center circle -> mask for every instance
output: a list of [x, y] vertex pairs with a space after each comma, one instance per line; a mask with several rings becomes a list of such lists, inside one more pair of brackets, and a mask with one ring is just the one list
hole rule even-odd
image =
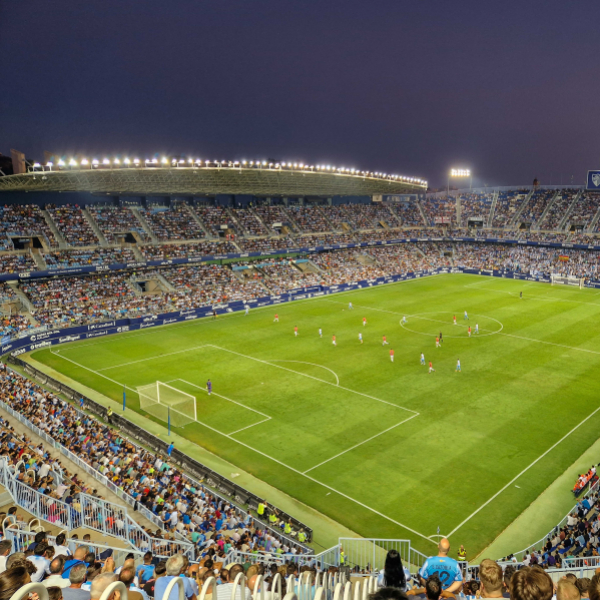
[[[424, 321], [433, 323], [437, 323], [445, 328], [449, 327], [453, 330], [460, 328], [461, 335], [449, 335], [442, 331], [443, 337], [450, 339], [464, 339], [467, 335], [467, 328], [471, 324], [472, 332], [472, 337], [486, 337], [500, 333], [503, 329], [503, 325], [498, 319], [480, 314], [469, 316], [469, 320], [464, 320], [464, 313], [456, 313], [445, 311], [433, 311], [429, 312], [418, 313], [407, 316], [407, 323], [403, 323], [403, 319], [400, 320], [401, 327], [406, 330], [416, 334], [432, 337], [437, 337], [439, 333], [430, 333], [426, 331], [421, 331], [409, 327], [411, 320]], [[485, 328], [486, 322], [492, 322], [500, 326], [496, 330], [490, 331]], [[474, 334], [475, 324], [479, 320], [484, 322], [484, 327], [481, 328], [482, 322], [478, 323], [480, 327], [480, 333]], [[453, 317], [455, 314], [457, 318], [456, 325], [453, 324]], [[443, 318], [442, 316], [448, 315], [448, 318]]]

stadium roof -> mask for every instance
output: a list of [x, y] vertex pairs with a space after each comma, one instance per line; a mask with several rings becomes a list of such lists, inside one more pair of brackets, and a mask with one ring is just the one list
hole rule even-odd
[[73, 167], [56, 168], [36, 164], [29, 173], [0, 177], [0, 191], [24, 191], [85, 192], [121, 195], [177, 195], [210, 196], [221, 194], [246, 194], [264, 197], [292, 197], [315, 196], [319, 197], [413, 193], [427, 191], [427, 182], [418, 178], [406, 177], [331, 167], [290, 166], [256, 163], [251, 166], [240, 163], [216, 163], [186, 166], [168, 165], [138, 165], [130, 167], [98, 164], [87, 168]]

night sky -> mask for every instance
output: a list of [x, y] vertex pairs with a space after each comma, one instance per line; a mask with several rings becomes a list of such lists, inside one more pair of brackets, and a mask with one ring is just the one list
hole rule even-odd
[[0, 152], [6, 154], [14, 147], [41, 161], [44, 149], [69, 156], [74, 152], [100, 158], [115, 154], [144, 157], [164, 154], [180, 154], [205, 159], [264, 159], [295, 160], [426, 177], [433, 186], [445, 186], [449, 167], [471, 167], [475, 184], [504, 185], [530, 184], [535, 176], [545, 183], [584, 183], [586, 170], [600, 167], [600, 6], [599, 2], [531, 1], [326, 0], [314, 1], [274, 0], [0, 0], [0, 53], [3, 67], [0, 88]]

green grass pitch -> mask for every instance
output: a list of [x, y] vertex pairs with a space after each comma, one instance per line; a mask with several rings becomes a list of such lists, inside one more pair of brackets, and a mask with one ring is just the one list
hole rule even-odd
[[[250, 315], [237, 314], [82, 342], [34, 352], [35, 359], [117, 401], [128, 385], [128, 409], [140, 410], [135, 388], [159, 380], [197, 397], [198, 422], [179, 430], [182, 435], [367, 537], [408, 538], [425, 554], [433, 550], [437, 528], [450, 537], [454, 549], [464, 543], [472, 557], [484, 548], [599, 437], [600, 297], [596, 291], [458, 274], [432, 277], [250, 311]], [[435, 373], [420, 365], [420, 353], [433, 362]], [[480, 334], [467, 337], [467, 326], [479, 323]], [[435, 335], [443, 332], [442, 348], [435, 348]], [[204, 387], [210, 377], [214, 394], [209, 397]], [[396, 350], [394, 364], [389, 359], [389, 348]], [[455, 372], [457, 358], [462, 362], [462, 373]], [[277, 311], [281, 322], [272, 322]], [[381, 345], [385, 334], [390, 345]]]

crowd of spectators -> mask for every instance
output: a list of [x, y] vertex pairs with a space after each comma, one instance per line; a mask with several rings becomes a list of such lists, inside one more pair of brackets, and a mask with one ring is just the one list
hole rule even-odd
[[17, 273], [25, 271], [33, 271], [38, 270], [36, 263], [29, 253], [9, 254], [4, 254], [0, 255], [0, 273]]
[[544, 219], [540, 224], [540, 229], [556, 231], [578, 193], [578, 190], [567, 190], [569, 189], [560, 191], [557, 197], [548, 210]]
[[159, 207], [152, 207], [139, 211], [158, 240], [162, 241], [175, 240], [186, 240], [201, 239], [205, 237], [205, 232], [193, 217], [188, 209], [185, 205], [180, 203], [172, 206], [171, 208]]
[[272, 294], [281, 294], [290, 291], [291, 289], [319, 285], [323, 282], [319, 274], [311, 271], [304, 271], [299, 268], [295, 261], [291, 261], [287, 259], [279, 259], [266, 262], [262, 262], [260, 266], [260, 270], [264, 277], [265, 284]]
[[236, 243], [243, 252], [267, 252], [275, 250], [286, 250], [289, 248], [294, 248], [302, 245], [301, 238], [294, 239], [289, 236], [279, 236], [281, 237], [261, 238], [255, 238], [251, 239], [247, 238], [237, 238]]
[[415, 202], [402, 201], [389, 204], [393, 213], [397, 215], [403, 227], [422, 227], [426, 225], [423, 219], [419, 206], [419, 201]]
[[0, 315], [0, 337], [4, 338], [6, 336], [14, 337], [19, 335], [22, 332], [34, 327], [34, 326], [27, 316], [18, 312], [12, 312], [9, 314]]
[[53, 247], [58, 246], [58, 243], [45, 219], [41, 209], [36, 205], [12, 205], [0, 206], [0, 249], [7, 250], [15, 249], [9, 236], [40, 236], [46, 239], [49, 245]]
[[135, 253], [129, 248], [94, 247], [88, 249], [68, 250], [48, 252], [43, 255], [45, 261], [49, 270], [70, 267], [77, 267], [103, 265], [131, 263], [136, 261]]
[[359, 230], [382, 229], [382, 222], [388, 227], [400, 227], [400, 220], [390, 209], [391, 205], [387, 203], [377, 203], [375, 204], [346, 204], [329, 206], [324, 209], [327, 217], [336, 227], [336, 229], [341, 229], [344, 222], [352, 229]]
[[136, 232], [142, 241], [147, 241], [148, 237], [140, 222], [130, 208], [125, 207], [103, 206], [89, 206], [88, 210], [96, 222], [100, 230], [109, 244], [118, 243], [118, 238], [117, 234], [121, 234], [131, 232]]
[[482, 218], [483, 227], [487, 226], [493, 198], [493, 193], [471, 193], [460, 195], [459, 199], [460, 203], [460, 226], [467, 227], [470, 219], [477, 218]]
[[520, 190], [516, 191], [500, 192], [498, 196], [494, 210], [492, 225], [493, 228], [502, 228], [507, 226], [529, 193], [528, 190]]
[[[568, 226], [578, 225], [586, 229], [590, 227], [595, 216], [600, 209], [600, 195], [599, 193], [584, 191], [575, 204], [568, 217], [567, 222]], [[594, 230], [594, 231], [598, 231], [598, 222]]]
[[549, 204], [557, 193], [554, 189], [539, 189], [534, 192], [521, 213], [520, 218], [521, 222], [528, 223], [532, 226], [537, 225], [539, 220]]
[[287, 211], [291, 218], [298, 227], [300, 231], [307, 233], [314, 232], [325, 232], [332, 231], [333, 227], [329, 222], [325, 216], [327, 210], [317, 205], [312, 206], [288, 206]]
[[449, 196], [451, 197], [439, 198], [431, 197], [421, 201], [421, 205], [428, 221], [428, 225], [433, 226], [442, 223], [446, 226], [453, 227], [456, 223], [457, 218], [456, 211], [456, 198]]
[[237, 223], [239, 224], [241, 231], [247, 235], [254, 236], [261, 236], [266, 235], [269, 233], [253, 211], [251, 209], [243, 208], [238, 209], [232, 209], [232, 213]]
[[72, 246], [88, 246], [97, 245], [99, 241], [80, 206], [66, 204], [59, 207], [49, 208], [47, 210], [58, 230], [62, 235], [67, 243]]
[[258, 205], [253, 209], [266, 226], [269, 232], [275, 233], [274, 226], [280, 224], [283, 226], [288, 226], [292, 231], [294, 229], [291, 224], [289, 215], [286, 212], [283, 206], [279, 205], [269, 205], [261, 204], [263, 205]]
[[222, 226], [226, 226], [230, 233], [235, 231], [232, 219], [226, 208], [220, 206], [198, 205], [193, 209], [211, 236], [215, 237], [219, 237], [222, 231]]
[[142, 253], [147, 260], [168, 260], [180, 258], [190, 258], [194, 257], [219, 255], [239, 252], [235, 245], [229, 241], [218, 242], [210, 241], [181, 244], [160, 244], [146, 245], [141, 247]]

